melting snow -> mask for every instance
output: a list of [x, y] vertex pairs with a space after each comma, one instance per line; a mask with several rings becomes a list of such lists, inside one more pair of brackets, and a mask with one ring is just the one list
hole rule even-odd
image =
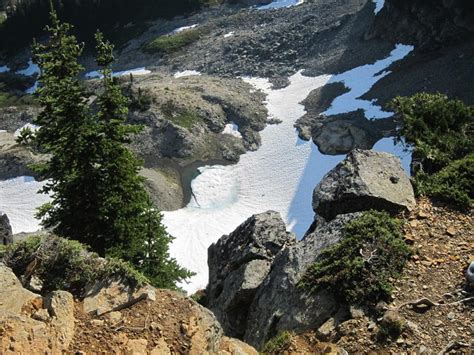
[[238, 138], [242, 138], [242, 136], [238, 129], [239, 129], [238, 125], [233, 122], [230, 122], [230, 123], [226, 125], [222, 133], [224, 134], [228, 134]]
[[266, 5], [258, 6], [257, 9], [261, 10], [274, 9], [285, 8], [300, 5], [305, 2], [303, 1], [305, 0], [276, 0]]
[[171, 34], [175, 34], [191, 29], [195, 28], [199, 25], [197, 24], [192, 24], [194, 25], [185, 26], [177, 28], [171, 32]]
[[[112, 75], [115, 77], [125, 76], [131, 74], [136, 76], [149, 74], [152, 72], [144, 67], [140, 67], [138, 68], [115, 72], [114, 71]], [[103, 76], [99, 71], [92, 71], [85, 74], [86, 78], [93, 79], [91, 78], [96, 78], [100, 79], [104, 77]]]
[[34, 232], [40, 229], [39, 221], [34, 218], [37, 208], [48, 201], [49, 197], [45, 195], [36, 193], [40, 188], [44, 186], [44, 182], [37, 182], [33, 177], [23, 176], [4, 181], [0, 181], [0, 210], [8, 215], [12, 228], [14, 234], [24, 232]]
[[313, 90], [330, 82], [341, 81], [351, 89], [348, 96], [334, 100], [333, 106], [327, 111], [338, 112], [348, 112], [362, 108], [373, 118], [385, 117], [386, 113], [376, 108], [372, 108], [370, 102], [356, 99], [384, 76], [376, 73], [387, 68], [391, 63], [402, 58], [411, 51], [411, 46], [399, 46], [385, 59], [335, 76], [323, 75], [316, 77], [306, 77], [300, 72], [290, 77], [290, 86], [279, 90], [271, 90], [271, 86], [267, 79], [245, 79], [250, 83], [267, 93], [267, 105], [270, 116], [281, 120], [282, 124], [267, 126], [261, 133], [262, 145], [257, 151], [244, 154], [237, 165], [204, 167], [200, 169], [201, 174], [192, 181], [192, 188], [195, 198], [183, 209], [171, 212], [165, 212], [163, 221], [171, 235], [176, 238], [170, 249], [171, 255], [177, 259], [179, 263], [197, 273], [187, 285], [180, 285], [189, 292], [205, 287], [208, 279], [207, 258], [207, 249], [210, 244], [218, 240], [222, 235], [230, 233], [247, 218], [256, 213], [260, 213], [270, 209], [280, 212], [288, 227], [301, 238], [315, 217], [312, 208], [312, 191], [325, 174], [342, 160], [345, 156], [326, 156], [321, 154], [313, 143], [299, 140], [293, 126], [296, 120], [304, 114], [304, 108], [300, 103]]
[[375, 4], [375, 11], [374, 9], [375, 14], [377, 14], [381, 11], [384, 6], [385, 0], [372, 0]]
[[37, 74], [39, 75], [40, 73], [40, 69], [38, 65], [34, 63], [33, 63], [31, 59], [29, 59], [28, 63], [28, 67], [25, 69], [17, 71], [16, 74], [24, 75], [27, 76], [31, 76]]
[[7, 66], [0, 66], [0, 73], [9, 72], [10, 70], [11, 69]]
[[174, 75], [175, 78], [178, 78], [190, 76], [199, 76], [203, 75], [199, 72], [194, 70], [186, 70], [184, 71], [176, 72]]

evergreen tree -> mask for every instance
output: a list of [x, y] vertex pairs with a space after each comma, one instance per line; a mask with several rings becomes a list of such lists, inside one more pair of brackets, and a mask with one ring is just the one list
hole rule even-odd
[[49, 43], [34, 45], [34, 60], [42, 70], [38, 95], [43, 110], [35, 121], [41, 127], [37, 133], [37, 143], [42, 150], [50, 155], [49, 162], [37, 167], [41, 175], [48, 181], [42, 191], [52, 197], [51, 202], [42, 206], [38, 214], [44, 227], [50, 228], [58, 235], [85, 243], [102, 256], [115, 256], [127, 261], [146, 274], [155, 285], [161, 287], [175, 287], [176, 282], [184, 280], [192, 274], [181, 267], [169, 255], [168, 250], [171, 239], [161, 223], [161, 214], [154, 210], [150, 199], [144, 187], [144, 180], [139, 176], [140, 162], [125, 146], [131, 134], [138, 132], [140, 127], [125, 124], [127, 113], [127, 102], [112, 75], [113, 47], [100, 33], [96, 35], [98, 53], [97, 62], [102, 68], [102, 89], [97, 100], [98, 113], [94, 115], [89, 106], [89, 96], [77, 76], [83, 69], [77, 62], [84, 46], [78, 44], [76, 38], [69, 34], [71, 26], [60, 22], [53, 10], [51, 14], [52, 25], [47, 27], [50, 36]]
[[43, 206], [38, 213], [44, 227], [53, 229], [57, 234], [79, 240], [91, 237], [85, 228], [91, 228], [87, 223], [97, 214], [96, 199], [97, 193], [96, 188], [97, 170], [95, 166], [96, 149], [98, 140], [97, 132], [98, 126], [88, 107], [88, 97], [83, 86], [78, 79], [78, 75], [83, 69], [78, 63], [77, 59], [82, 52], [83, 46], [77, 43], [75, 37], [68, 34], [71, 29], [70, 25], [61, 23], [53, 10], [51, 16], [52, 25], [47, 27], [51, 39], [45, 44], [35, 44], [33, 48], [34, 60], [41, 68], [40, 86], [38, 95], [42, 110], [34, 123], [41, 126], [36, 135], [36, 141], [41, 150], [51, 156], [47, 163], [37, 167], [38, 172], [48, 181], [42, 191], [52, 197], [52, 202]]
[[97, 63], [101, 68], [103, 91], [98, 100], [99, 111], [97, 115], [100, 127], [99, 134], [101, 138], [98, 165], [100, 171], [98, 183], [100, 207], [100, 214], [106, 217], [103, 231], [98, 234], [107, 236], [102, 246], [109, 254], [132, 262], [141, 271], [155, 284], [164, 287], [172, 287], [177, 280], [183, 280], [192, 274], [180, 267], [174, 259], [170, 259], [168, 249], [171, 239], [161, 222], [162, 215], [154, 209], [151, 201], [144, 187], [144, 179], [138, 175], [142, 164], [124, 144], [130, 143], [130, 135], [138, 132], [141, 127], [125, 124], [128, 112], [127, 105], [127, 100], [112, 75], [111, 65], [114, 59], [113, 54], [113, 47], [108, 41], [104, 41], [103, 35], [99, 31], [96, 35], [98, 56]]

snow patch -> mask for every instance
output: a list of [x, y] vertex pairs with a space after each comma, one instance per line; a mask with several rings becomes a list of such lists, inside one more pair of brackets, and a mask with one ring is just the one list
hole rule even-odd
[[238, 125], [233, 122], [230, 122], [230, 123], [226, 125], [222, 133], [224, 134], [228, 134], [238, 138], [242, 138], [242, 136], [240, 132], [239, 133], [239, 129]]
[[377, 14], [381, 11], [384, 6], [385, 0], [372, 0], [375, 4], [375, 8], [374, 13]]
[[174, 78], [178, 78], [192, 76], [199, 76], [203, 75], [198, 71], [192, 70], [185, 70], [183, 71], [177, 72], [174, 74]]
[[171, 32], [171, 34], [175, 34], [191, 29], [195, 28], [200, 24], [192, 24], [194, 25], [185, 26], [177, 28]]
[[37, 194], [38, 190], [44, 186], [46, 182], [37, 182], [33, 177], [25, 176], [3, 181], [0, 181], [0, 210], [7, 214], [14, 234], [24, 232], [28, 233], [37, 231], [41, 228], [39, 222], [34, 216], [38, 207], [49, 201], [49, 196], [42, 194]]
[[273, 9], [286, 8], [300, 5], [304, 3], [304, 0], [276, 0], [266, 5], [258, 6], [257, 9], [262, 10]]
[[385, 118], [393, 115], [393, 113], [384, 111], [380, 106], [376, 105], [371, 101], [360, 99], [360, 97], [370, 90], [375, 83], [390, 73], [387, 69], [390, 64], [403, 58], [409, 54], [414, 48], [414, 46], [397, 44], [395, 49], [390, 53], [389, 57], [379, 60], [374, 63], [358, 67], [341, 74], [335, 75], [331, 78], [330, 83], [339, 82], [343, 83], [350, 91], [336, 98], [332, 103], [331, 107], [323, 113], [326, 116], [355, 111], [359, 109], [363, 109], [367, 119]]
[[[140, 68], [136, 68], [122, 71], [114, 72], [113, 72], [112, 76], [117, 77], [126, 76], [131, 74], [137, 76], [150, 74], [152, 72], [144, 67], [138, 67]], [[89, 79], [95, 78], [102, 79], [103, 75], [98, 71], [92, 71], [85, 74], [85, 77]]]
[[28, 63], [28, 67], [25, 69], [17, 71], [16, 74], [28, 76], [32, 76], [36, 74], [39, 75], [40, 73], [40, 69], [38, 65], [32, 62], [32, 59], [29, 59]]
[[233, 31], [229, 32], [225, 34], [224, 33], [224, 38], [228, 38], [233, 36], [236, 34], [234, 33], [236, 32]]
[[10, 70], [10, 68], [9, 67], [5, 65], [6, 66], [0, 66], [0, 73], [2, 73], [9, 72]]
[[334, 156], [322, 155], [313, 143], [303, 141], [298, 138], [294, 128], [295, 121], [304, 114], [304, 108], [300, 103], [313, 90], [335, 81], [342, 82], [351, 89], [350, 96], [335, 99], [330, 109], [334, 112], [349, 112], [363, 107], [371, 116], [378, 116], [380, 109], [374, 109], [371, 102], [356, 99], [369, 90], [375, 82], [384, 76], [377, 74], [395, 61], [400, 59], [409, 52], [410, 47], [397, 46], [387, 59], [337, 75], [323, 75], [316, 77], [307, 77], [298, 72], [290, 78], [290, 85], [283, 89], [272, 90], [268, 79], [248, 78], [244, 80], [268, 94], [266, 104], [269, 111], [269, 116], [281, 120], [281, 124], [268, 126], [261, 132], [262, 144], [257, 151], [244, 154], [237, 165], [204, 167], [200, 169], [201, 174], [191, 182], [194, 198], [184, 209], [164, 213], [163, 221], [169, 233], [176, 238], [170, 248], [170, 253], [180, 264], [197, 273], [188, 283], [181, 286], [189, 292], [206, 287], [208, 279], [207, 256], [207, 248], [224, 234], [228, 234], [251, 215], [272, 209], [279, 212], [289, 227], [300, 239], [313, 221], [314, 215], [312, 208], [312, 191], [325, 174], [343, 160], [344, 156]]

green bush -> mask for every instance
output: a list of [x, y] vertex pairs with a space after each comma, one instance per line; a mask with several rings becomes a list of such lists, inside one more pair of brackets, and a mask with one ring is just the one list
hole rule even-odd
[[374, 304], [381, 300], [387, 300], [392, 290], [391, 280], [399, 275], [411, 254], [410, 248], [404, 243], [401, 227], [401, 222], [391, 217], [386, 212], [370, 211], [364, 213], [359, 217], [346, 225], [343, 237], [340, 242], [322, 251], [318, 261], [309, 267], [300, 282], [299, 286], [310, 291], [322, 289], [327, 289], [331, 291], [343, 302], [354, 304]]
[[195, 123], [202, 122], [202, 118], [198, 112], [184, 108], [178, 107], [171, 101], [167, 101], [163, 106], [162, 104], [161, 110], [167, 119], [184, 128], [190, 130]]
[[143, 50], [148, 53], [163, 53], [170, 54], [177, 51], [194, 42], [198, 40], [201, 36], [201, 29], [190, 29], [174, 34], [161, 36], [155, 39], [144, 46]]
[[412, 148], [414, 156], [423, 160], [423, 168], [426, 173], [433, 173], [440, 170], [454, 160], [463, 158], [468, 154], [474, 152], [474, 107], [466, 106], [462, 101], [451, 99], [441, 94], [418, 93], [412, 97], [398, 97], [393, 100], [390, 105], [402, 122], [398, 135], [398, 139], [403, 139], [408, 146]]
[[397, 97], [391, 102], [391, 106], [402, 121], [401, 128], [398, 133], [397, 139], [406, 143], [409, 148], [413, 149], [413, 158], [421, 163], [421, 168], [414, 172], [413, 181], [417, 195], [425, 195], [452, 203], [463, 209], [467, 209], [472, 205], [474, 180], [473, 176], [474, 132], [474, 107], [465, 105], [462, 101], [450, 99], [446, 96], [441, 94], [434, 94], [420, 93], [411, 97]]
[[295, 333], [287, 331], [284, 331], [279, 334], [273, 338], [266, 342], [262, 350], [263, 355], [264, 354], [276, 354], [285, 351], [291, 344], [291, 340]]
[[415, 190], [418, 195], [424, 195], [433, 197], [443, 201], [454, 203], [459, 207], [463, 209], [468, 209], [472, 206], [474, 198], [474, 154], [471, 154], [466, 157], [452, 162], [435, 174], [431, 175], [421, 172], [417, 173], [415, 177]]
[[86, 246], [76, 241], [53, 236], [42, 237], [34, 236], [20, 242], [15, 243], [7, 247], [3, 259], [4, 263], [11, 268], [20, 278], [27, 279], [33, 275], [39, 278], [43, 283], [42, 293], [46, 293], [55, 290], [67, 290], [78, 296], [82, 295], [85, 286], [96, 281], [108, 278], [119, 278], [132, 286], [139, 286], [148, 283], [148, 279], [126, 262], [114, 258], [102, 259], [97, 254], [88, 251]]

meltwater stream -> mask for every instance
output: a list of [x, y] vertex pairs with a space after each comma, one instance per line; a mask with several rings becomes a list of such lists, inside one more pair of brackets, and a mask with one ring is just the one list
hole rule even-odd
[[[362, 66], [338, 75], [323, 75], [316, 77], [306, 77], [300, 71], [290, 78], [290, 85], [280, 90], [272, 90], [267, 79], [244, 79], [256, 88], [264, 91], [268, 95], [266, 103], [270, 117], [279, 119], [283, 123], [276, 125], [270, 125], [261, 132], [262, 146], [256, 151], [243, 154], [238, 164], [229, 166], [209, 166], [200, 169], [201, 173], [191, 184], [195, 197], [184, 209], [171, 212], [165, 212], [163, 221], [171, 235], [175, 238], [170, 251], [180, 264], [197, 273], [188, 284], [180, 285], [188, 291], [192, 292], [205, 287], [208, 279], [207, 256], [207, 248], [223, 235], [231, 232], [249, 216], [271, 209], [280, 212], [288, 227], [300, 238], [315, 218], [312, 208], [312, 191], [323, 176], [345, 157], [321, 155], [313, 143], [300, 140], [294, 128], [294, 122], [304, 114], [304, 108], [300, 103], [311, 91], [331, 82], [342, 82], [349, 88], [349, 92], [335, 99], [332, 106], [328, 109], [327, 114], [355, 111], [360, 108], [365, 110], [367, 117], [375, 119], [390, 115], [372, 102], [358, 98], [366, 92], [379, 80], [388, 73], [387, 69], [392, 63], [405, 57], [414, 47], [398, 44], [388, 57], [375, 63]], [[391, 145], [380, 144], [381, 149], [396, 153]]]

